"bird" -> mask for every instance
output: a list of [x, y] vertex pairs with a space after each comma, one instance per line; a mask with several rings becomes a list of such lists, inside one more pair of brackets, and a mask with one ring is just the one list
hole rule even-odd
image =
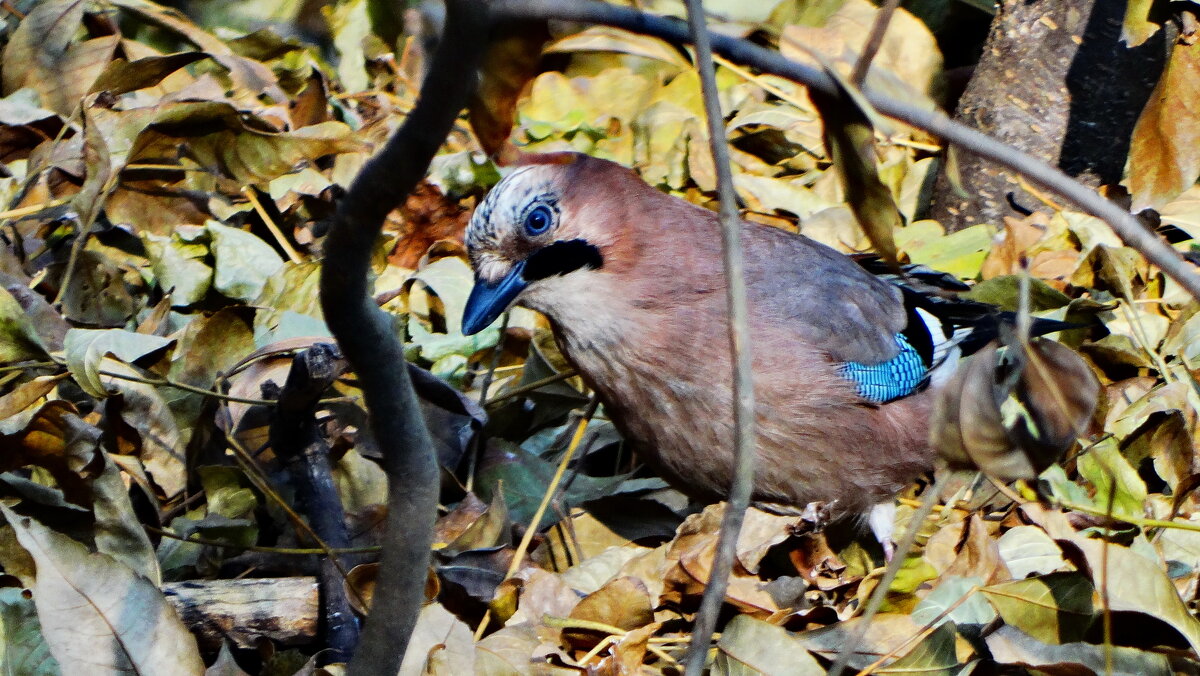
[[[621, 164], [577, 153], [528, 154], [490, 190], [475, 210], [463, 237], [476, 279], [463, 313], [462, 333], [477, 334], [509, 308], [517, 304], [542, 313], [549, 321], [562, 353], [599, 397], [619, 431], [641, 459], [669, 483], [697, 501], [716, 502], [727, 496], [734, 468], [733, 376], [719, 215], [658, 190]], [[872, 259], [858, 261], [808, 237], [771, 226], [741, 221], [753, 369], [757, 456], [752, 505], [776, 514], [801, 514], [814, 503], [836, 518], [851, 516], [870, 529], [890, 560], [897, 494], [935, 464], [928, 426], [936, 389], [951, 377], [961, 356], [993, 338], [1003, 314], [991, 305], [948, 297], [935, 287], [968, 288], [926, 268], [888, 279], [868, 271]], [[1033, 332], [1046, 333], [1063, 323], [1040, 320]]]

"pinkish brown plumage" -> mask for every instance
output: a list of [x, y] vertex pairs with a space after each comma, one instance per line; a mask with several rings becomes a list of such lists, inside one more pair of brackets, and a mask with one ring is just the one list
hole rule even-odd
[[[579, 155], [553, 155], [514, 170], [492, 191], [473, 217], [466, 239], [478, 279], [463, 324], [468, 333], [482, 329], [513, 302], [544, 313], [551, 320], [564, 354], [602, 398], [620, 431], [655, 470], [685, 493], [708, 501], [724, 498], [733, 470], [732, 396], [725, 290], [718, 219], [714, 213], [657, 191], [620, 165]], [[805, 237], [755, 224], [744, 224], [744, 240], [755, 373], [759, 455], [753, 500], [773, 510], [799, 510], [812, 501], [826, 503], [839, 513], [863, 514], [883, 505], [871, 526], [887, 548], [894, 495], [933, 463], [926, 430], [931, 396], [925, 387], [885, 403], [869, 401], [843, 369], [848, 362], [869, 365], [886, 363], [908, 346], [896, 337], [911, 322], [899, 288], [871, 275], [848, 258]]]

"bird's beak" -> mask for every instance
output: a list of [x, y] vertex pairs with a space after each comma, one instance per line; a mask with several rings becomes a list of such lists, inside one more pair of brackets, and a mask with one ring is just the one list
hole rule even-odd
[[462, 321], [462, 334], [467, 335], [474, 335], [488, 326], [513, 303], [516, 298], [527, 286], [528, 282], [523, 275], [526, 261], [520, 261], [503, 277], [492, 283], [476, 278], [475, 284], [465, 306]]

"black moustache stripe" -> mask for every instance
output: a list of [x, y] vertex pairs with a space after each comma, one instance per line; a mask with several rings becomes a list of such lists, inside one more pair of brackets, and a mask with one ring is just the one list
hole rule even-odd
[[581, 239], [555, 242], [533, 253], [527, 260], [523, 276], [529, 282], [540, 280], [556, 275], [563, 275], [581, 269], [600, 269], [603, 265], [603, 257], [597, 247]]

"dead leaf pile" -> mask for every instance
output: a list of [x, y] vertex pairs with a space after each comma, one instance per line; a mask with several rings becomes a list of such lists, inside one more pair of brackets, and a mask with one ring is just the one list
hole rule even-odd
[[[402, 16], [373, 1], [178, 3], [188, 14], [145, 0], [16, 0], [0, 4], [0, 239], [0, 664], [7, 673], [313, 674], [325, 641], [315, 580], [325, 550], [301, 512], [295, 467], [275, 430], [277, 399], [297, 353], [331, 341], [318, 304], [323, 224], [354, 175], [413, 107], [430, 37], [418, 10]], [[954, 403], [945, 432], [972, 463], [995, 451], [1010, 470], [937, 475], [942, 497], [848, 663], [874, 673], [1200, 673], [1200, 436], [1200, 306], [1095, 218], [1063, 209], [947, 233], [924, 215], [942, 156], [934, 140], [865, 109], [851, 86], [838, 101], [812, 101], [800, 85], [719, 60], [718, 77], [738, 196], [746, 218], [803, 233], [850, 253], [892, 246], [898, 263], [925, 265], [974, 284], [965, 296], [1016, 311], [1025, 299], [1032, 314], [1079, 325], [1030, 350], [1052, 366], [1070, 352], [1070, 378], [1033, 370], [1008, 389], [976, 389]], [[439, 455], [442, 497], [425, 605], [401, 673], [678, 674], [713, 560], [723, 506], [696, 506], [644, 468], [600, 409], [561, 481], [553, 480], [590, 395], [558, 351], [546, 320], [524, 309], [473, 337], [461, 334], [461, 314], [473, 281], [460, 238], [475, 203], [517, 152], [580, 151], [629, 165], [655, 187], [700, 204], [712, 204], [715, 185], [697, 76], [686, 49], [614, 29], [554, 24], [513, 27], [491, 54], [479, 94], [410, 201], [392, 216], [374, 254], [374, 297], [394, 317]], [[882, 580], [882, 552], [854, 526], [748, 513], [711, 662], [714, 673], [823, 674], [859, 632], [864, 604]], [[1196, 36], [1185, 31], [1133, 138], [1128, 185], [1135, 207], [1154, 206], [1164, 236], [1193, 257], [1200, 226], [1195, 95]], [[387, 485], [354, 373], [338, 375], [320, 395], [314, 418], [346, 518], [345, 591], [356, 613], [367, 615], [373, 588]], [[706, 2], [720, 31], [751, 38], [844, 78], [853, 67], [878, 9], [868, 0]], [[928, 108], [939, 104], [943, 59], [925, 17], [899, 10], [865, 85]], [[1049, 381], [1079, 383], [1063, 416], [1042, 418]], [[987, 412], [1000, 446], [959, 427], [968, 405]], [[902, 494], [896, 524], [902, 533], [929, 485], [924, 481]], [[1125, 30], [1134, 39], [1158, 25], [1133, 11]], [[646, 10], [681, 17], [682, 2], [639, 2]], [[1013, 470], [1012, 444], [1035, 452]], [[832, 110], [853, 115], [826, 128]]]

